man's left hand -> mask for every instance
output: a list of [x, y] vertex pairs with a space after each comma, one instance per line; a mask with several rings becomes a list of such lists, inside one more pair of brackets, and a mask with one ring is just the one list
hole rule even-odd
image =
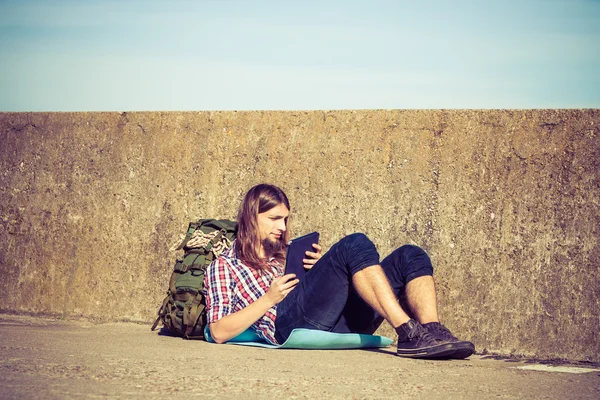
[[322, 250], [321, 246], [317, 244], [313, 243], [313, 245], [312, 245], [315, 250], [315, 252], [305, 251], [306, 258], [303, 259], [304, 268], [309, 269], [311, 269], [317, 261], [321, 258], [322, 254], [321, 255]]

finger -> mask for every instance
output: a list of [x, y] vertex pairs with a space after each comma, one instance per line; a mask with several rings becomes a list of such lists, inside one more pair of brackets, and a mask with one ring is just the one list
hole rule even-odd
[[314, 259], [318, 259], [322, 256], [320, 255], [322, 254], [313, 252], [307, 251], [305, 253], [306, 257], [307, 256]]
[[282, 291], [291, 288], [295, 287], [299, 282], [299, 279], [295, 279], [290, 281], [289, 281], [285, 283], [285, 284], [281, 286], [282, 290]]
[[291, 287], [283, 291], [282, 290], [282, 295], [285, 297], [293, 290], [296, 288], [296, 285], [295, 285]]
[[314, 262], [310, 264], [308, 263], [304, 263], [303, 268], [309, 270], [313, 268], [314, 266]]
[[292, 273], [288, 274], [287, 274], [280, 277], [279, 280], [282, 282], [287, 282], [291, 280], [292, 279], [296, 278], [296, 274]]
[[319, 260], [315, 259], [303, 259], [303, 263], [305, 266], [308, 265], [312, 266], [313, 265]]
[[317, 250], [317, 253], [321, 254], [322, 248], [319, 244], [314, 243], [312, 244], [313, 248]]

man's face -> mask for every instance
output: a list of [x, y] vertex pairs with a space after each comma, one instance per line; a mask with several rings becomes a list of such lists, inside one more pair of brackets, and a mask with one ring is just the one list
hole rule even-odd
[[[265, 212], [258, 214], [257, 219], [261, 242], [266, 253], [271, 253], [269, 249], [281, 248], [281, 246], [286, 244], [280, 244], [283, 237], [283, 234], [286, 230], [286, 225], [289, 214], [288, 208], [284, 204], [280, 204]], [[266, 257], [272, 254], [265, 254]]]

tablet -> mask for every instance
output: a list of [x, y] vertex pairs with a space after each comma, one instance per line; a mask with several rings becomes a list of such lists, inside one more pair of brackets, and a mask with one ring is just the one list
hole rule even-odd
[[285, 274], [294, 273], [298, 279], [301, 279], [307, 271], [304, 267], [303, 259], [306, 258], [305, 252], [307, 251], [316, 252], [312, 245], [314, 244], [318, 244], [319, 238], [319, 232], [313, 232], [306, 235], [293, 239], [288, 243], [285, 268]]

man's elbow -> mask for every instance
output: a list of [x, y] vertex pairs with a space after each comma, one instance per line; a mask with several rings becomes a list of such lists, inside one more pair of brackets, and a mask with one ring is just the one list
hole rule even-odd
[[213, 324], [208, 326], [210, 327], [209, 328], [211, 336], [214, 342], [218, 344], [222, 344], [226, 342], [229, 338], [226, 337], [219, 332], [219, 329], [214, 329]]
[[213, 339], [216, 344], [222, 344], [226, 342], [228, 340], [226, 339], [213, 336]]

